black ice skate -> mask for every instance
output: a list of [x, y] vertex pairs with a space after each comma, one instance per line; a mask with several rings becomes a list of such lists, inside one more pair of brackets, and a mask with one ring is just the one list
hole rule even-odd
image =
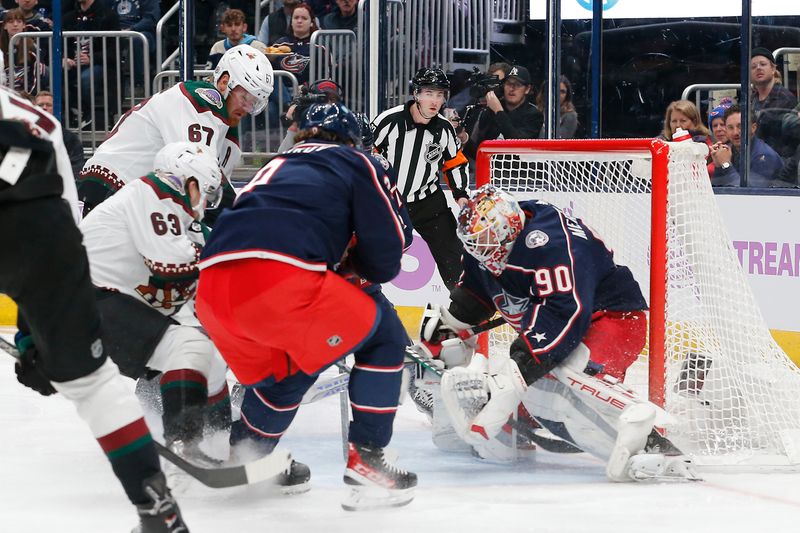
[[384, 449], [350, 442], [349, 447], [348, 460], [343, 482], [351, 487], [350, 493], [342, 505], [345, 510], [352, 511], [401, 506], [410, 503], [414, 496], [413, 492], [417, 484], [417, 474], [400, 469], [388, 461], [384, 453]]
[[140, 520], [140, 524], [131, 533], [188, 533], [189, 531], [182, 519], [180, 511], [167, 486], [164, 474], [160, 472], [144, 482], [144, 491], [152, 500], [136, 506]]

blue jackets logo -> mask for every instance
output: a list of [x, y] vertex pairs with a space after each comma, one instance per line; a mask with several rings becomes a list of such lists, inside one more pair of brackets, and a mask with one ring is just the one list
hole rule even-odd
[[544, 246], [550, 240], [547, 234], [540, 230], [534, 230], [527, 235], [525, 239], [525, 243], [527, 247], [532, 249], [538, 247]]
[[519, 330], [523, 316], [528, 308], [530, 302], [529, 298], [512, 296], [504, 291], [493, 296], [493, 302], [500, 313], [504, 318], [514, 329]]

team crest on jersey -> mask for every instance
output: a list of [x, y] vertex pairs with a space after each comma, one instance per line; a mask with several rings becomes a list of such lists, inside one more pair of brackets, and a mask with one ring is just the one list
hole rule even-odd
[[388, 170], [390, 168], [390, 164], [388, 160], [383, 156], [377, 153], [372, 153], [372, 157], [378, 161], [384, 169], [384, 170]]
[[195, 90], [195, 91], [198, 96], [212, 105], [218, 108], [218, 109], [222, 109], [223, 105], [222, 97], [218, 91], [214, 89], [208, 88], [199, 88]]
[[543, 246], [550, 240], [547, 234], [540, 230], [534, 230], [527, 235], [525, 241], [526, 246], [531, 249]]
[[501, 292], [493, 297], [493, 302], [500, 313], [504, 318], [514, 329], [519, 330], [521, 325], [522, 318], [531, 301], [526, 297], [517, 297], [509, 294], [501, 290]]
[[432, 164], [440, 159], [444, 150], [444, 147], [437, 143], [432, 142], [427, 144], [425, 148], [425, 153], [424, 157], [428, 163]]

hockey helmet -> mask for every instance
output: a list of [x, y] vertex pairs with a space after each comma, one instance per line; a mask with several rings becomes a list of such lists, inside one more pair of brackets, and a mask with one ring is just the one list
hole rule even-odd
[[338, 103], [323, 103], [315, 104], [309, 107], [300, 120], [299, 127], [301, 130], [310, 129], [316, 127], [322, 130], [335, 134], [344, 140], [351, 141], [356, 148], [361, 148], [362, 136], [361, 128], [357, 119], [351, 111], [343, 104]]
[[222, 197], [222, 173], [217, 160], [211, 153], [209, 148], [198, 144], [187, 142], [176, 142], [165, 145], [156, 155], [154, 161], [154, 168], [157, 176], [165, 183], [170, 186], [181, 194], [187, 194], [186, 182], [190, 179], [196, 180], [201, 194], [199, 205], [191, 207], [202, 217], [204, 208], [211, 209], [218, 207]]
[[416, 94], [419, 91], [424, 87], [429, 87], [449, 91], [450, 87], [450, 83], [443, 70], [436, 68], [426, 68], [418, 69], [412, 80], [412, 92]]
[[462, 209], [458, 217], [457, 234], [464, 245], [466, 251], [480, 262], [495, 276], [499, 276], [505, 267], [515, 240], [520, 234], [525, 224], [525, 216], [517, 201], [508, 193], [491, 185], [485, 185], [474, 193], [468, 202]]
[[246, 43], [231, 48], [224, 53], [214, 71], [213, 77], [215, 86], [224, 73], [228, 73], [229, 77], [227, 88], [223, 96], [227, 97], [236, 87], [241, 86], [251, 95], [257, 99], [250, 114], [255, 115], [263, 111], [267, 104], [268, 99], [273, 90], [274, 76], [272, 66], [264, 54]]
[[343, 93], [340, 85], [331, 79], [319, 79], [312, 83], [308, 86], [307, 93], [312, 94], [323, 94], [328, 95], [328, 98], [332, 101], [341, 101], [343, 98]]

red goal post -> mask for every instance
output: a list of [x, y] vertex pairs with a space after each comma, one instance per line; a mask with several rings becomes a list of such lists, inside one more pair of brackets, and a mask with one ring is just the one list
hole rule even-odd
[[[800, 371], [771, 337], [725, 229], [708, 176], [705, 143], [668, 143], [652, 139], [600, 140], [502, 140], [481, 143], [477, 156], [476, 185], [492, 183], [521, 199], [541, 199], [551, 203], [595, 228], [614, 252], [616, 261], [631, 268], [649, 303], [648, 344], [625, 381], [676, 416], [677, 427], [669, 428], [671, 438], [694, 454], [702, 457], [701, 464], [743, 464], [800, 465]], [[483, 350], [507, 349], [516, 332], [495, 330], [481, 338]]]

